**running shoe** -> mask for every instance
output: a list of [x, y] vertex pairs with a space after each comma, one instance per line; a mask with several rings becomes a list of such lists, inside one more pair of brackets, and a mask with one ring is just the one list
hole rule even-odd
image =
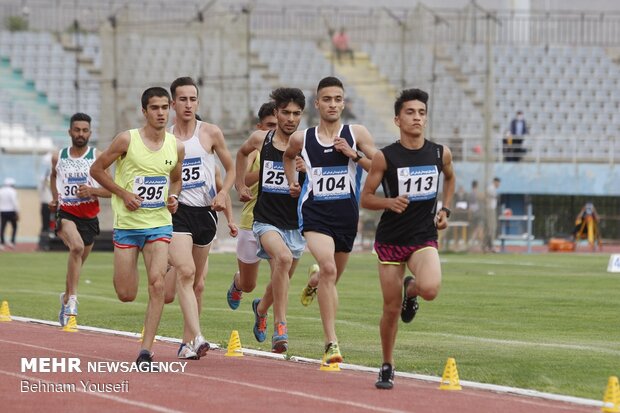
[[379, 371], [378, 379], [375, 384], [376, 388], [381, 389], [393, 389], [394, 374], [394, 370], [391, 364], [387, 363], [384, 363]]
[[276, 326], [276, 330], [272, 337], [272, 352], [277, 353], [283, 353], [288, 351], [288, 340], [287, 327], [285, 322], [278, 322]]
[[187, 344], [191, 347], [191, 348], [193, 352], [197, 354], [198, 358], [198, 359], [205, 356], [210, 348], [210, 344], [206, 341], [202, 335], [197, 335], [194, 340]]
[[253, 330], [255, 338], [259, 342], [264, 342], [266, 338], [267, 324], [267, 318], [268, 314], [262, 315], [258, 315], [258, 306], [261, 300], [257, 298], [253, 300], [252, 304], [252, 308], [255, 316], [255, 322]]
[[61, 306], [58, 317], [60, 326], [64, 327], [67, 323], [68, 321], [68, 317], [66, 314], [66, 306], [64, 303], [64, 298], [65, 294], [64, 292], [60, 294], [60, 302]]
[[[136, 364], [139, 368], [143, 368], [144, 370], [141, 369], [140, 371], [149, 372], [153, 372], [158, 371], [157, 366], [152, 365], [153, 361], [153, 353], [145, 349], [142, 349], [139, 354], [138, 358], [136, 360]], [[141, 366], [146, 363], [149, 366], [141, 367]]]
[[188, 344], [182, 343], [179, 348], [177, 355], [178, 359], [187, 359], [196, 360], [200, 358], [197, 354]]
[[68, 316], [77, 316], [78, 314], [78, 302], [76, 296], [72, 295], [70, 295], [66, 305], [65, 306], [65, 315]]
[[[317, 287], [311, 287], [310, 285], [306, 285], [302, 291], [300, 299], [303, 306], [309, 306], [312, 302], [317, 293]], [[313, 265], [309, 267], [308, 274], [308, 279], [309, 281], [313, 274], [319, 272], [319, 267], [317, 264], [313, 264]]]
[[235, 281], [236, 275], [240, 273], [237, 271], [233, 277], [233, 280], [230, 287], [227, 292], [227, 302], [229, 306], [232, 310], [236, 310], [239, 306], [242, 298], [242, 291], [238, 289], [235, 285]]
[[401, 320], [405, 323], [410, 323], [415, 316], [419, 307], [417, 300], [417, 296], [411, 297], [407, 297], [407, 288], [410, 282], [414, 281], [414, 277], [408, 275], [404, 280], [404, 288], [402, 305], [401, 312]]
[[324, 354], [323, 359], [324, 364], [340, 363], [344, 360], [340, 352], [338, 343], [334, 342], [331, 342], [326, 345]]

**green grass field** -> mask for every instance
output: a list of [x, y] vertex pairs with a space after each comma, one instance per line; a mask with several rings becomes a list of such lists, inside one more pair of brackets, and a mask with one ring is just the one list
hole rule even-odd
[[[605, 272], [609, 255], [473, 255], [443, 254], [442, 258], [444, 278], [441, 294], [434, 302], [421, 302], [419, 314], [411, 325], [400, 324], [395, 355], [397, 370], [441, 376], [447, 357], [456, 357], [460, 379], [518, 387], [601, 400], [609, 375], [620, 375], [620, 275]], [[346, 362], [377, 367], [382, 363], [378, 327], [382, 304], [375, 257], [370, 254], [354, 254], [339, 284], [340, 304], [337, 327], [341, 347]], [[64, 288], [66, 253], [7, 254], [0, 254], [0, 300], [9, 300], [12, 314], [48, 320], [57, 320], [58, 295]], [[231, 254], [213, 254], [210, 259], [210, 273], [207, 278], [201, 327], [207, 339], [225, 345], [233, 329], [239, 330], [243, 347], [270, 350], [270, 339], [258, 344], [252, 334], [253, 318], [250, 301], [261, 294], [268, 276], [266, 263], [262, 264], [258, 287], [253, 294], [246, 294], [238, 310], [232, 311], [227, 307], [225, 295], [236, 267], [235, 257]], [[79, 290], [80, 309], [79, 324], [136, 332], [142, 328], [147, 295], [143, 271], [138, 299], [133, 303], [122, 303], [117, 300], [112, 284], [112, 253], [93, 253], [85, 266]], [[306, 308], [299, 303], [299, 293], [305, 283], [312, 256], [305, 254], [291, 285], [288, 320], [289, 326], [290, 355], [321, 358], [323, 349], [323, 338], [317, 302]], [[179, 337], [182, 330], [182, 318], [178, 303], [166, 306], [158, 334]], [[268, 338], [272, 332], [272, 320], [270, 316]]]

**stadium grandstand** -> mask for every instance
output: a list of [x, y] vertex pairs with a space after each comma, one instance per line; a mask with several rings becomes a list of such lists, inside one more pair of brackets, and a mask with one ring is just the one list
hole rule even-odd
[[[458, 185], [468, 189], [472, 180], [488, 184], [494, 175], [502, 178], [501, 204], [519, 215], [531, 204], [536, 216], [532, 235], [539, 241], [570, 232], [575, 215], [587, 200], [595, 203], [601, 219], [601, 232], [607, 241], [620, 239], [620, 5], [615, 1], [492, 1], [444, 1], [424, 2], [385, 0], [380, 7], [372, 1], [292, 1], [285, 3], [264, 1], [28, 0], [4, 0], [0, 5], [0, 178], [14, 177], [22, 193], [31, 192], [46, 169], [45, 155], [67, 143], [68, 118], [78, 110], [92, 115], [95, 143], [104, 148], [116, 133], [141, 123], [140, 93], [149, 86], [168, 86], [173, 78], [190, 75], [201, 85], [201, 117], [221, 126], [233, 152], [251, 130], [256, 110], [276, 86], [300, 87], [310, 100], [319, 78], [332, 74], [344, 80], [352, 123], [364, 123], [381, 147], [395, 139], [397, 130], [393, 124], [393, 101], [400, 89], [418, 87], [430, 93], [428, 137], [451, 147], [455, 157]], [[505, 148], [511, 120], [517, 111], [523, 111], [529, 127], [515, 162], [505, 161]], [[341, 27], [347, 28], [356, 62], [338, 61], [332, 51], [331, 35]], [[311, 117], [305, 117], [301, 127], [311, 126]], [[36, 224], [29, 236], [36, 236]]]

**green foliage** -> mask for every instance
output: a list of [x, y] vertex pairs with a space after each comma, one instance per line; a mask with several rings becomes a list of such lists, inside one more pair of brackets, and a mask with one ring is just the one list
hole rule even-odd
[[[461, 379], [597, 399], [601, 399], [609, 375], [620, 375], [620, 277], [606, 272], [608, 255], [549, 254], [539, 255], [477, 255], [443, 254], [442, 258], [443, 286], [438, 298], [432, 302], [420, 301], [420, 312], [411, 324], [400, 324], [394, 356], [397, 370], [441, 376], [447, 357], [455, 357]], [[341, 349], [347, 362], [377, 367], [383, 362], [378, 327], [382, 309], [382, 299], [377, 273], [376, 257], [370, 254], [353, 254], [338, 286], [340, 302], [336, 326]], [[7, 254], [0, 255], [0, 300], [8, 300], [14, 315], [53, 320], [57, 317], [59, 292], [63, 290], [66, 265], [66, 253]], [[268, 263], [261, 264], [259, 284], [253, 293], [245, 294], [239, 309], [234, 312], [227, 307], [225, 295], [237, 265], [233, 254], [212, 254], [203, 300], [202, 329], [208, 340], [226, 346], [231, 330], [238, 329], [243, 347], [270, 350], [270, 337], [263, 343], [257, 343], [252, 335], [253, 317], [251, 301], [262, 294], [268, 277]], [[141, 331], [147, 299], [146, 278], [142, 264], [139, 296], [134, 303], [120, 303], [112, 286], [113, 261], [111, 253], [92, 253], [84, 268], [79, 288], [80, 309], [79, 324], [136, 332]], [[323, 351], [323, 333], [316, 299], [307, 309], [300, 304], [299, 295], [306, 281], [308, 266], [312, 263], [310, 254], [305, 254], [291, 283], [288, 312], [289, 356], [302, 356], [320, 359]], [[182, 332], [182, 316], [177, 302], [166, 306], [158, 334], [180, 338]], [[268, 336], [273, 332], [273, 317], [269, 313]]]
[[23, 31], [28, 30], [28, 20], [21, 16], [14, 15], [6, 17], [6, 25], [8, 30], [13, 32], [16, 31]]

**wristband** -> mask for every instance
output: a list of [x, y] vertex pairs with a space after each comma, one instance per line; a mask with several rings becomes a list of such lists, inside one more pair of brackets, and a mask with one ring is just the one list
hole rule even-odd
[[174, 198], [178, 201], [178, 195], [176, 194], [170, 194], [169, 197], [173, 197]]
[[440, 211], [444, 211], [446, 213], [446, 217], [450, 219], [451, 211], [450, 209], [446, 207], [442, 207], [440, 210]]
[[353, 157], [353, 162], [357, 163], [358, 161], [362, 159], [362, 155], [358, 152], [356, 152], [357, 155], [354, 159]]

